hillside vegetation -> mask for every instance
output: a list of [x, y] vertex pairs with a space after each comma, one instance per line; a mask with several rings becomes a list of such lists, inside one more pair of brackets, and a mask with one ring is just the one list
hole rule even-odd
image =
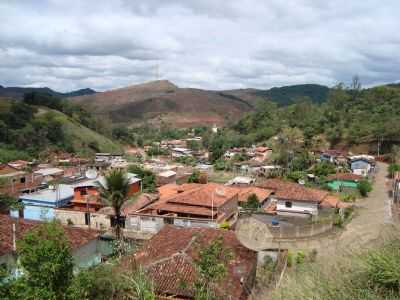
[[77, 105], [72, 105], [48, 94], [34, 93], [26, 94], [23, 101], [3, 101], [0, 107], [0, 161], [6, 161], [21, 158], [27, 158], [41, 156], [45, 156], [55, 151], [64, 151], [86, 155], [98, 151], [108, 151], [113, 152], [121, 150], [120, 146], [104, 135], [111, 135], [111, 130], [104, 124]]
[[311, 299], [320, 300], [391, 300], [400, 299], [400, 274], [399, 270], [400, 258], [400, 240], [398, 236], [386, 241], [380, 241], [381, 244], [361, 253], [343, 253], [336, 263], [327, 264], [307, 262], [297, 263], [294, 269], [289, 271], [285, 279], [272, 298], [274, 300], [307, 300]]
[[372, 151], [376, 151], [376, 146], [378, 141], [389, 148], [393, 143], [400, 142], [400, 125], [399, 121], [400, 105], [400, 89], [392, 86], [382, 86], [369, 89], [362, 89], [358, 86], [346, 88], [342, 85], [339, 85], [329, 91], [327, 101], [321, 104], [312, 103], [310, 99], [304, 98], [291, 105], [280, 107], [275, 103], [268, 101], [259, 102], [256, 111], [248, 114], [230, 128], [237, 133], [237, 139], [242, 140], [248, 144], [265, 141], [279, 133], [285, 128], [296, 128], [300, 133], [300, 138], [306, 146], [319, 148], [317, 138], [321, 138], [333, 146], [347, 147], [360, 144], [369, 144]]

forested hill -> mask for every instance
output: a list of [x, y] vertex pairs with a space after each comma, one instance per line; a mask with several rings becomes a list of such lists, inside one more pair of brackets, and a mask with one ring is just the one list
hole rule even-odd
[[297, 131], [297, 133], [307, 146], [318, 148], [318, 144], [347, 147], [360, 144], [371, 144], [371, 149], [376, 147], [377, 141], [381, 141], [388, 148], [394, 143], [400, 142], [400, 88], [396, 85], [379, 86], [370, 89], [348, 88], [339, 85], [328, 92], [326, 103], [317, 104], [305, 99], [287, 106], [281, 107], [270, 101], [259, 104], [256, 112], [249, 113], [230, 128], [235, 139], [248, 144], [265, 141], [281, 132], [285, 128], [290, 128]]
[[24, 94], [34, 92], [49, 94], [55, 96], [63, 98], [80, 96], [93, 94], [97, 92], [89, 88], [81, 89], [65, 93], [58, 92], [51, 89], [47, 87], [38, 88], [28, 87], [5, 87], [0, 85], [0, 97], [10, 98], [15, 99], [22, 99], [24, 96]]
[[22, 101], [4, 100], [0, 101], [0, 162], [18, 159], [25, 159], [36, 158], [40, 156], [47, 156], [54, 152], [59, 151], [74, 153], [86, 156], [94, 152], [117, 152], [121, 151], [120, 145], [111, 139], [111, 130], [109, 126], [102, 121], [93, 117], [90, 113], [83, 109], [78, 105], [70, 103], [66, 101], [51, 95], [34, 92], [26, 94]]

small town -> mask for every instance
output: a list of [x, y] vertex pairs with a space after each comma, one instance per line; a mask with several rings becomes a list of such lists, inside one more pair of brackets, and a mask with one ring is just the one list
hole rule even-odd
[[24, 1], [0, 1], [0, 142], [0, 299], [13, 300], [400, 300], [400, 74], [398, 54], [400, 47], [398, 35], [400, 2], [392, 0], [382, 3], [375, 0], [343, 2], [234, 0], [230, 1], [187, 0], [181, 1], [28, 0]]

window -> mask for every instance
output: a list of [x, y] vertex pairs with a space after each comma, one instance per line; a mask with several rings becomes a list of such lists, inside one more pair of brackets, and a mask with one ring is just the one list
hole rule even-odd
[[292, 202], [288, 201], [285, 202], [285, 207], [290, 208], [292, 207]]
[[20, 183], [25, 183], [26, 182], [26, 178], [25, 177], [21, 177], [20, 179]]
[[86, 189], [82, 189], [81, 191], [80, 189], [80, 195], [82, 196], [87, 195], [87, 190]]

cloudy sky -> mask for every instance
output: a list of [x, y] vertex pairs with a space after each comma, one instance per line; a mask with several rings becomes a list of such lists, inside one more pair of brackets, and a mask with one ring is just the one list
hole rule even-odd
[[354, 74], [358, 74], [366, 86], [387, 82], [396, 82], [400, 80], [400, 17], [400, 1], [396, 0], [284, 0], [108, 0], [104, 1], [98, 0], [26, 0], [22, 1], [0, 0], [0, 84], [6, 86], [48, 86], [61, 92], [86, 87], [102, 90], [158, 79], [168, 79], [180, 86], [219, 89], [250, 87], [264, 88], [301, 83], [316, 83], [332, 85], [338, 82], [349, 82]]

